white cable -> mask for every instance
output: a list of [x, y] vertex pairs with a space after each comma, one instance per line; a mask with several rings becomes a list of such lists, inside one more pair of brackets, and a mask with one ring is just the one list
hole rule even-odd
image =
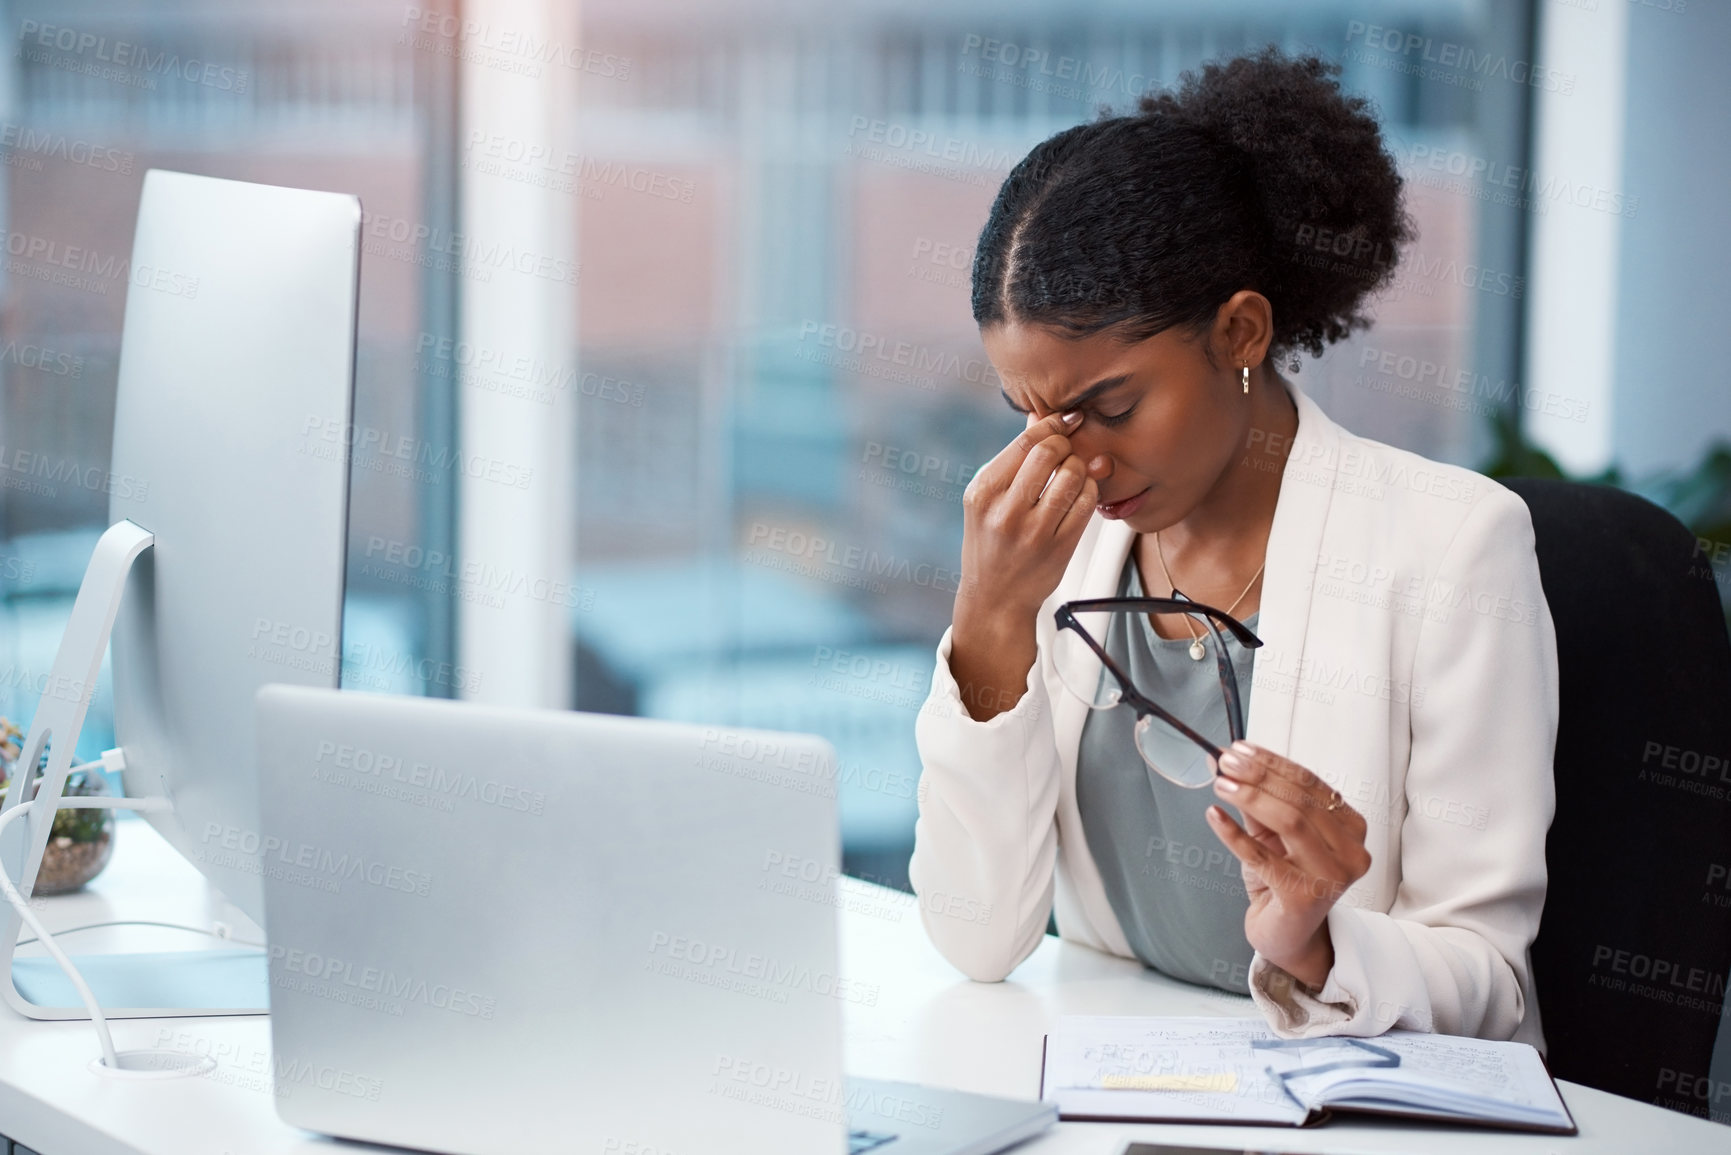
[[[233, 942], [243, 946], [263, 949], [267, 944], [246, 939], [235, 938], [225, 927], [209, 928], [152, 920], [110, 920], [65, 928], [54, 933], [55, 939], [63, 939], [71, 934], [122, 926], [139, 926], [178, 930]], [[16, 945], [23, 946], [38, 942], [36, 937], [20, 939]]]
[[124, 772], [125, 760], [123, 750], [119, 748], [113, 748], [103, 752], [97, 760], [71, 766], [66, 774], [100, 769], [115, 773]]
[[[105, 1067], [118, 1070], [119, 1064], [107, 1022], [93, 994], [77, 969], [37, 919], [4, 868], [0, 863], [0, 889], [76, 989], [88, 1012], [99, 1037]], [[143, 810], [166, 809], [169, 801], [163, 798], [121, 798], [93, 796], [60, 798], [56, 805], [61, 808], [129, 808]], [[34, 800], [22, 801], [0, 816], [0, 841], [8, 824], [34, 808]]]
[[[107, 1023], [94, 996], [76, 968], [36, 918], [4, 869], [0, 869], [0, 888], [23, 920], [37, 936], [77, 991], [90, 1014], [101, 1044], [104, 1065], [118, 1068], [118, 1062]], [[19, 816], [32, 810], [34, 800], [20, 803], [0, 817], [0, 838], [7, 826]]]
[[[167, 800], [156, 798], [138, 798], [107, 796], [63, 795], [57, 801], [57, 808], [118, 809], [132, 809], [142, 811], [151, 811], [168, 809]], [[19, 805], [32, 805], [30, 801]]]

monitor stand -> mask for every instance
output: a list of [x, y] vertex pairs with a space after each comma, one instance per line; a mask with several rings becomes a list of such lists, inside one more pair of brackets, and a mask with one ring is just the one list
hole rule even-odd
[[[20, 804], [46, 747], [49, 756], [30, 810], [0, 835], [0, 865], [19, 893], [29, 895], [34, 888], [56, 812], [69, 805], [89, 805], [92, 800], [66, 798], [64, 792], [76, 746], [133, 564], [153, 542], [153, 534], [129, 520], [121, 520], [102, 533], [89, 562], [39, 704], [17, 762], [17, 773], [0, 809], [0, 819]], [[268, 985], [265, 951], [226, 949], [186, 952], [84, 956], [77, 968], [107, 1019], [267, 1014]], [[24, 921], [10, 902], [0, 902], [0, 994], [15, 1011], [34, 1019], [91, 1019], [71, 976], [50, 958], [14, 958]], [[171, 798], [107, 798], [100, 804], [119, 809], [155, 810], [172, 807]]]

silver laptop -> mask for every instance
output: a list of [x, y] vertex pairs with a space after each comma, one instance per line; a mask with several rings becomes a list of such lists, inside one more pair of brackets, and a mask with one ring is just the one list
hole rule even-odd
[[[793, 1155], [873, 1151], [883, 1155], [989, 1155], [1042, 1131], [1057, 1119], [1055, 1107], [842, 1077], [842, 1010], [876, 993], [869, 976], [839, 973], [833, 882], [839, 852], [832, 749], [814, 737], [274, 685], [258, 692], [260, 830], [234, 836], [257, 839], [263, 868], [277, 1108], [286, 1122], [332, 1135], [464, 1155], [570, 1152], [627, 1155]], [[783, 887], [787, 869], [812, 882]]]

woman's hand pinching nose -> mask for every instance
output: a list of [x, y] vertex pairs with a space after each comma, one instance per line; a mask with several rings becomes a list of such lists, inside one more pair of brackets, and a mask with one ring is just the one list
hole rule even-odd
[[1097, 484], [1088, 476], [1084, 461], [1073, 453], [1070, 437], [1085, 422], [1081, 412], [1070, 410], [1029, 421], [1027, 429], [976, 473], [963, 495], [964, 528], [962, 558], [963, 588], [969, 591], [971, 604], [958, 611], [965, 624], [972, 624], [971, 613], [982, 610], [991, 614], [1009, 613], [1029, 626], [1042, 601], [1055, 589], [1098, 500]]

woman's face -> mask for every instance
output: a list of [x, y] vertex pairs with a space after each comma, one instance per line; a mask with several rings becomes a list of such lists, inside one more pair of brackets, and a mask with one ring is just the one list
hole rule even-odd
[[1250, 426], [1250, 405], [1240, 386], [1240, 362], [1218, 357], [1212, 365], [1204, 351], [1204, 340], [1172, 328], [1138, 343], [1128, 345], [1106, 333], [1075, 339], [1037, 325], [1009, 322], [983, 328], [982, 342], [1002, 381], [1007, 402], [1032, 420], [1074, 409], [1085, 418], [1069, 436], [1074, 453], [1082, 458], [1098, 484], [1102, 516], [1122, 519], [1137, 532], [1152, 533], [1184, 519], [1210, 492], [1239, 454]]

